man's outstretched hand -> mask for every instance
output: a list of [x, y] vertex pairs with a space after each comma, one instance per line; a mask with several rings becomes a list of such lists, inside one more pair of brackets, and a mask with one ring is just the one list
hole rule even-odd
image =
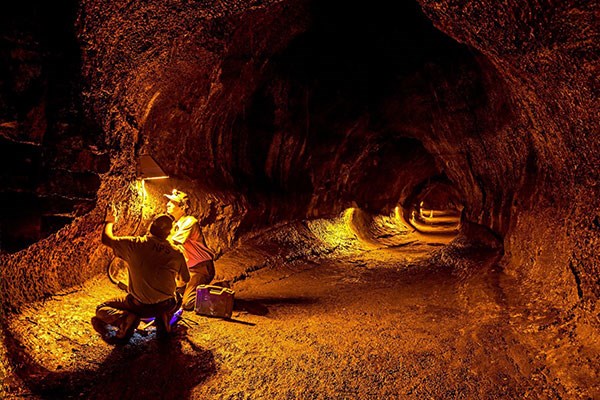
[[104, 220], [105, 223], [115, 223], [117, 218], [117, 211], [115, 205], [111, 203], [107, 208]]

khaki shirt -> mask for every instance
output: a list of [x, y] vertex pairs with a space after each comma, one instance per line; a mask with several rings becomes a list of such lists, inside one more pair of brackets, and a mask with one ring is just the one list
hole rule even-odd
[[129, 286], [128, 291], [140, 302], [146, 304], [154, 304], [174, 297], [176, 286], [176, 277], [180, 276], [183, 281], [187, 282], [190, 278], [183, 254], [176, 247], [166, 240], [162, 240], [153, 236], [149, 235], [141, 237], [117, 237], [108, 240], [107, 245], [112, 248], [116, 256], [126, 261], [128, 265], [129, 279]]

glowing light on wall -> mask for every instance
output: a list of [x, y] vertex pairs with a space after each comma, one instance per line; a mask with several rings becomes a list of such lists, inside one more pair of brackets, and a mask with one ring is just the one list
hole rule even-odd
[[401, 223], [403, 219], [402, 216], [402, 211], [400, 207], [398, 206], [396, 206], [394, 210], [394, 218], [395, 216], [396, 223]]
[[137, 177], [143, 181], [146, 180], [164, 179], [168, 178], [168, 176], [153, 158], [152, 156], [148, 155], [141, 155], [138, 160], [137, 169]]
[[138, 159], [137, 168], [136, 170], [138, 179], [135, 184], [137, 192], [141, 201], [140, 207], [141, 211], [140, 221], [143, 220], [145, 214], [150, 211], [151, 207], [150, 205], [146, 204], [147, 193], [144, 181], [151, 180], [167, 179], [168, 175], [164, 171], [157, 163], [151, 155], [141, 155]]
[[332, 219], [320, 219], [308, 221], [307, 224], [312, 233], [323, 242], [326, 246], [340, 250], [348, 250], [352, 247], [356, 246], [355, 242], [357, 241], [357, 238], [351, 227], [351, 223], [355, 209], [353, 208], [348, 208], [341, 213], [339, 217]]
[[132, 183], [133, 190], [136, 194], [135, 198], [132, 201], [132, 205], [134, 209], [140, 209], [140, 221], [144, 219], [144, 216], [148, 214], [151, 210], [151, 205], [146, 203], [146, 199], [148, 198], [148, 194], [145, 183], [145, 179], [138, 179]]

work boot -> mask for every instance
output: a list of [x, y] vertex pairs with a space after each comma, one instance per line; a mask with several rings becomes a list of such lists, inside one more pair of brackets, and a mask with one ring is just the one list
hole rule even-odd
[[140, 320], [138, 316], [132, 313], [127, 313], [116, 326], [118, 329], [114, 337], [116, 340], [121, 341], [129, 340], [138, 324]]
[[107, 324], [99, 318], [94, 316], [91, 320], [91, 322], [92, 326], [95, 331], [100, 334], [102, 340], [107, 341], [108, 341], [109, 337], [109, 332], [107, 328]]
[[186, 302], [182, 304], [182, 307], [184, 311], [194, 311], [196, 303], [196, 299], [195, 297], [191, 299], [190, 299]]
[[156, 338], [160, 340], [166, 340], [170, 337], [171, 327], [169, 324], [170, 314], [164, 313], [156, 319]]

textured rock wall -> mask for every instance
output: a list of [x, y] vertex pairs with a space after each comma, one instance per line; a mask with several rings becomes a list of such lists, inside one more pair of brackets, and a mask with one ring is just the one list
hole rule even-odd
[[[345, 99], [318, 76], [306, 78], [300, 68], [320, 68], [315, 55], [292, 40], [311, 27], [315, 19], [304, 2], [268, 2], [259, 7], [212, 7], [202, 8], [160, 3], [119, 5], [100, 2], [86, 2], [80, 20], [84, 45], [84, 70], [90, 84], [87, 101], [93, 113], [102, 117], [111, 146], [119, 149], [114, 168], [126, 169], [133, 153], [141, 149], [152, 154], [173, 175], [183, 176], [218, 187], [231, 189], [248, 195], [251, 204], [241, 230], [246, 230], [257, 224], [310, 215], [336, 214], [342, 209], [354, 204], [375, 210], [391, 209], [406, 197], [410, 187], [439, 172], [432, 159], [417, 141], [409, 140], [402, 134], [386, 137], [387, 132], [372, 127], [366, 107], [355, 104], [356, 98]], [[375, 180], [379, 190], [369, 191]], [[322, 47], [334, 51], [335, 47]]]
[[[80, 71], [79, 48], [76, 39], [74, 23], [77, 11], [76, 1], [66, 1], [56, 5], [37, 1], [27, 1], [6, 5], [0, 18], [0, 143], [2, 153], [0, 160], [0, 201], [2, 205], [0, 212], [0, 251], [18, 251], [57, 230], [93, 209], [100, 182], [99, 174], [108, 171], [109, 162], [102, 149], [101, 131], [82, 114], [79, 99]], [[53, 10], [57, 15], [51, 18]]]
[[[336, 7], [298, 1], [265, 2], [255, 6], [233, 1], [205, 5], [157, 1], [143, 3], [90, 0], [80, 2], [77, 29], [81, 49], [84, 111], [103, 130], [111, 158], [111, 172], [103, 173], [96, 209], [50, 238], [14, 256], [3, 258], [3, 307], [12, 308], [98, 273], [109, 256], [98, 244], [100, 212], [109, 201], [118, 201], [123, 209], [122, 234], [138, 229], [140, 197], [131, 186], [135, 179], [135, 161], [140, 153], [151, 153], [176, 181], [149, 186], [148, 218], [164, 206], [160, 193], [178, 185], [191, 193], [214, 249], [227, 249], [240, 233], [287, 219], [336, 214], [350, 205], [384, 213], [405, 202], [429, 179], [449, 179], [464, 202], [466, 217], [504, 237], [506, 270], [520, 278], [527, 295], [563, 309], [580, 301], [590, 305], [598, 298], [598, 262], [593, 250], [598, 243], [598, 167], [597, 110], [593, 101], [593, 37], [590, 29], [592, 5], [529, 2], [523, 7], [507, 2], [483, 4], [472, 2], [420, 2], [436, 25], [470, 49], [409, 21], [417, 14], [404, 13], [406, 20], [398, 22], [398, 14], [387, 13], [383, 2], [367, 9], [345, 6], [352, 16], [342, 16]], [[44, 261], [52, 260], [50, 269], [43, 269]], [[73, 275], [84, 265], [92, 267]], [[26, 275], [28, 264], [35, 270]], [[414, 50], [422, 45], [429, 51]]]
[[[511, 216], [502, 222], [500, 232], [505, 233], [506, 269], [523, 281], [523, 290], [531, 299], [562, 308], [581, 303], [592, 307], [598, 298], [598, 258], [595, 250], [598, 245], [598, 211], [600, 207], [598, 117], [597, 57], [598, 35], [593, 22], [599, 6], [593, 2], [514, 1], [486, 2], [433, 1], [421, 0], [424, 9], [435, 25], [456, 39], [480, 51], [491, 64], [509, 102], [512, 115], [505, 118], [507, 126], [503, 131], [491, 130], [492, 136], [470, 150], [473, 168], [484, 172], [479, 191], [493, 197], [499, 206], [485, 209], [494, 211], [490, 217]], [[471, 218], [494, 228], [497, 224], [473, 213], [477, 205], [489, 202], [471, 198], [469, 210]], [[487, 131], [489, 124], [481, 127]], [[449, 167], [448, 175], [454, 175]]]

